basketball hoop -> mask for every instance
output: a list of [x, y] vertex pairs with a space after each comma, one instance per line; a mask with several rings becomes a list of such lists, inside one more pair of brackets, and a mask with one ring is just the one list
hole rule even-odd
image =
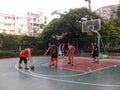
[[87, 34], [88, 36], [92, 35], [92, 30], [90, 29], [87, 30]]

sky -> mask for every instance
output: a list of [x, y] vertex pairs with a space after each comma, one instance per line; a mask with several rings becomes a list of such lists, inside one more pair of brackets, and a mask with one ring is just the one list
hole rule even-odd
[[[85, 2], [85, 0], [1, 0], [0, 3], [0, 13], [14, 14], [23, 13], [30, 11], [34, 12], [40, 10], [38, 11], [42, 11], [44, 14], [45, 15], [49, 17], [47, 18], [51, 17], [50, 14], [56, 10], [59, 10], [60, 12], [69, 11], [69, 9], [79, 8], [83, 7], [87, 7], [88, 9], [88, 2]], [[120, 0], [91, 0], [91, 6], [92, 10], [95, 10], [103, 6], [110, 5], [119, 4], [119, 2]]]

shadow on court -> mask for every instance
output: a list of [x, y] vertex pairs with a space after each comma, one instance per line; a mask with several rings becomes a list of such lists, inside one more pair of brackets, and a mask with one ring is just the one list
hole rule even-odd
[[17, 65], [19, 58], [1, 59], [0, 62], [0, 90], [120, 90], [120, 60], [118, 59], [102, 59], [99, 64], [92, 63], [92, 61], [90, 58], [82, 57], [75, 57], [75, 62], [74, 66], [67, 64], [68, 62], [67, 58], [61, 59], [59, 59], [59, 64], [57, 69], [52, 67], [50, 69], [47, 65], [47, 64], [49, 61], [49, 57], [33, 57], [33, 62], [35, 66], [35, 70], [33, 71], [28, 70], [20, 69], [17, 68]]

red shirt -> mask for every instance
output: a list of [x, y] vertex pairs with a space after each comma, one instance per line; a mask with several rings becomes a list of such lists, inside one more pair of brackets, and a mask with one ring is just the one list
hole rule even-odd
[[22, 57], [27, 57], [29, 53], [28, 53], [30, 49], [31, 51], [31, 48], [25, 48], [27, 49], [23, 49], [20, 53], [19, 56]]

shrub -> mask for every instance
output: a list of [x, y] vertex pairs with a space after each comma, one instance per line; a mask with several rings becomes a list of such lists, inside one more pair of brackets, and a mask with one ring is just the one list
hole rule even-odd
[[6, 58], [13, 57], [17, 57], [19, 55], [17, 53], [10, 51], [0, 51], [0, 58]]

